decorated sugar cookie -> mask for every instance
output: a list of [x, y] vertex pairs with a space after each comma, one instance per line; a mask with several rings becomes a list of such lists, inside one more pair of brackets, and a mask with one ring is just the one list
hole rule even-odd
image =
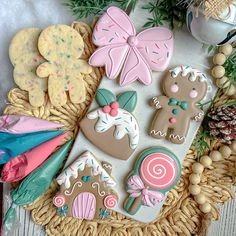
[[164, 138], [168, 138], [172, 142], [176, 144], [181, 144], [185, 141], [189, 127], [191, 118], [197, 121], [201, 121], [204, 116], [204, 112], [197, 107], [197, 102], [200, 102], [206, 95], [208, 86], [206, 80], [206, 76], [199, 71], [188, 66], [179, 66], [174, 69], [169, 71], [162, 83], [163, 91], [165, 95], [161, 96], [154, 97], [151, 102], [151, 104], [157, 111], [156, 115], [152, 123], [150, 130], [150, 135], [155, 138], [159, 139]]
[[54, 197], [53, 203], [57, 208], [57, 213], [62, 216], [70, 216], [76, 218], [89, 220], [96, 219], [104, 219], [109, 217], [112, 209], [116, 207], [118, 203], [118, 195], [114, 192], [113, 188], [115, 187], [116, 183], [110, 175], [111, 173], [112, 167], [108, 162], [103, 163], [99, 163], [96, 159], [91, 152], [87, 151], [77, 158], [78, 159], [67, 168], [58, 176], [57, 181], [60, 186], [60, 190], [58, 194]]
[[51, 103], [55, 106], [61, 106], [66, 104], [67, 98], [66, 91], [68, 91], [71, 102], [76, 103], [81, 103], [85, 101], [86, 95], [86, 91], [85, 84], [83, 80], [83, 74], [88, 74], [92, 72], [92, 69], [85, 60], [79, 59], [83, 52], [84, 48], [84, 43], [82, 38], [78, 32], [74, 29], [66, 25], [54, 25], [49, 27], [42, 31], [39, 38], [38, 43], [38, 48], [42, 56], [48, 61], [40, 65], [37, 69], [37, 75], [40, 77], [49, 77], [48, 82], [48, 92], [50, 99]]
[[154, 147], [146, 150], [141, 153], [136, 162], [134, 169], [128, 177], [127, 182], [127, 186], [126, 190], [129, 196], [124, 203], [124, 207], [125, 211], [132, 215], [137, 213], [141, 206], [150, 207], [154, 207], [161, 202], [164, 198], [167, 191], [174, 187], [180, 177], [181, 173], [181, 166], [179, 161], [175, 154], [168, 150], [164, 148], [158, 147]]
[[137, 101], [137, 93], [134, 91], [128, 91], [118, 95], [117, 98], [111, 91], [104, 89], [98, 89], [96, 96], [96, 100], [100, 107], [91, 112], [89, 112], [86, 116], [80, 123], [80, 127], [85, 136], [95, 145], [105, 152], [113, 157], [123, 160], [127, 160], [135, 150], [138, 144], [139, 138], [139, 129], [137, 121], [135, 117], [131, 113], [135, 108]]
[[109, 79], [115, 79], [120, 73], [120, 85], [123, 86], [127, 85], [137, 80], [146, 85], [150, 85], [152, 81], [152, 70], [157, 71], [162, 71], [166, 69], [170, 61], [173, 50], [173, 36], [171, 31], [163, 27], [154, 27], [145, 30], [136, 35], [136, 30], [128, 15], [120, 9], [116, 7], [110, 7], [101, 17], [95, 26], [93, 33], [93, 43], [99, 47], [90, 58], [89, 63], [93, 66], [105, 66], [106, 74]]
[[38, 51], [37, 45], [39, 36], [41, 32], [41, 30], [37, 28], [28, 28], [22, 30], [15, 35], [11, 42], [9, 50], [9, 55], [11, 63], [14, 67], [14, 71], [13, 75], [15, 83], [23, 90], [28, 91], [29, 95], [29, 101], [32, 106], [38, 107], [43, 105], [45, 92], [47, 89], [47, 78], [39, 78], [36, 73], [37, 66], [45, 61]]

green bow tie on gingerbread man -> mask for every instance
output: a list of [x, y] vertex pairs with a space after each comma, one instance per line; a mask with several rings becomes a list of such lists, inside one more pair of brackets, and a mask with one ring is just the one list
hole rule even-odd
[[186, 110], [188, 109], [188, 102], [186, 101], [179, 101], [174, 98], [170, 98], [168, 104], [169, 106], [173, 106], [176, 105], [180, 107], [181, 109]]

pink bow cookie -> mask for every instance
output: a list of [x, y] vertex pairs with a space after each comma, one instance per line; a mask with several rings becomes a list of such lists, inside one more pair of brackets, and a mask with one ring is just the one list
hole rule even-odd
[[133, 24], [124, 11], [116, 7], [110, 7], [101, 17], [98, 21], [93, 32], [93, 43], [99, 47], [90, 58], [89, 63], [93, 66], [105, 66], [106, 74], [109, 79], [115, 79], [120, 73], [120, 85], [123, 86], [127, 85], [137, 80], [146, 85], [150, 85], [152, 81], [152, 71], [164, 71], [167, 67], [171, 58], [173, 50], [173, 36], [171, 31], [163, 27], [154, 27], [145, 30], [136, 35], [136, 31]]

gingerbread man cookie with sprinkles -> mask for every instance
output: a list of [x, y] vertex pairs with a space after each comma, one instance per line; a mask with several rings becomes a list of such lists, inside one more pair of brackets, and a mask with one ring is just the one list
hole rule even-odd
[[29, 101], [32, 106], [37, 107], [44, 105], [44, 97], [47, 90], [47, 78], [39, 78], [36, 74], [36, 70], [38, 66], [45, 61], [43, 57], [40, 54], [37, 47], [38, 42], [38, 38], [42, 30], [38, 28], [26, 28], [17, 33], [12, 40], [10, 45], [9, 52], [9, 57], [11, 62], [14, 67], [13, 77], [16, 84], [23, 90], [28, 91], [29, 97]]
[[51, 103], [55, 106], [61, 106], [65, 105], [67, 100], [67, 96], [66, 91], [68, 91], [71, 102], [76, 104], [84, 102], [86, 98], [86, 90], [85, 83], [83, 79], [83, 74], [88, 74], [92, 72], [92, 68], [85, 60], [79, 59], [83, 52], [84, 48], [84, 43], [82, 38], [78, 32], [74, 29], [66, 25], [54, 25], [49, 27], [42, 31], [39, 38], [38, 43], [38, 49], [41, 54], [47, 61], [39, 66], [36, 72], [39, 77], [48, 77], [48, 92], [50, 99]]
[[201, 121], [204, 116], [204, 112], [197, 107], [197, 103], [201, 101], [205, 96], [207, 92], [208, 87], [205, 75], [201, 72], [188, 66], [179, 66], [171, 70], [170, 70], [164, 79], [162, 86], [165, 96], [159, 96], [155, 97], [151, 100], [151, 104], [157, 111], [149, 132], [152, 137], [158, 139], [166, 138], [173, 143], [177, 144], [181, 144], [185, 141], [188, 131], [191, 119], [197, 121]]

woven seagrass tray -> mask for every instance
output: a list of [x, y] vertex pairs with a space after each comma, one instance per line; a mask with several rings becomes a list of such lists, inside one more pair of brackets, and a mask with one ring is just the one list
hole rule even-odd
[[[109, 220], [89, 221], [82, 220], [66, 217], [61, 217], [57, 216], [55, 208], [52, 203], [52, 199], [58, 190], [58, 186], [55, 180], [51, 185], [50, 189], [33, 203], [24, 207], [31, 211], [32, 218], [35, 223], [44, 226], [48, 235], [61, 236], [83, 236], [144, 236], [153, 235], [151, 236], [167, 235], [171, 236], [178, 235], [190, 235], [194, 233], [199, 233], [199, 235], [205, 235], [208, 225], [211, 220], [217, 220], [219, 216], [218, 203], [222, 204], [231, 199], [233, 195], [232, 188], [236, 182], [233, 178], [233, 173], [236, 166], [236, 162], [229, 159], [224, 159], [218, 162], [212, 164], [211, 169], [205, 169], [202, 176], [200, 185], [202, 191], [207, 197], [212, 207], [211, 213], [203, 214], [200, 210], [198, 205], [188, 191], [189, 181], [189, 176], [191, 173], [191, 167], [196, 161], [196, 153], [193, 145], [186, 156], [182, 166], [182, 176], [176, 187], [169, 192], [167, 199], [158, 218], [153, 222], [149, 224], [140, 223], [114, 212]], [[87, 93], [86, 102], [76, 105], [68, 101], [66, 105], [59, 108], [53, 107], [46, 94], [44, 105], [38, 108], [34, 108], [29, 104], [27, 92], [16, 88], [12, 89], [8, 95], [9, 104], [4, 111], [5, 114], [19, 114], [33, 116], [44, 119], [53, 121], [57, 121], [65, 124], [66, 129], [70, 131], [71, 136], [75, 137], [78, 131], [78, 121], [82, 118], [94, 96], [96, 90], [103, 75], [103, 69], [95, 68], [92, 73], [83, 78], [86, 84]], [[85, 44], [85, 51], [83, 55], [83, 59], [88, 59], [95, 49], [91, 41], [91, 29], [87, 24], [77, 22], [72, 26], [80, 33], [84, 40]], [[211, 149], [218, 148], [220, 144], [216, 142], [209, 142]], [[222, 96], [218, 103], [224, 103], [226, 98]]]

